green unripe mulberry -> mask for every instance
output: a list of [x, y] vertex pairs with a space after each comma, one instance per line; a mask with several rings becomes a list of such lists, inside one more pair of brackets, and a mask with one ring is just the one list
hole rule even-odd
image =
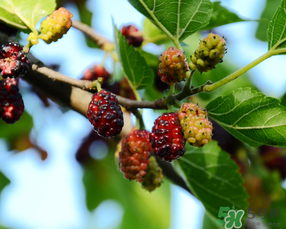
[[62, 38], [63, 35], [67, 33], [67, 32], [70, 28], [72, 24], [71, 18], [73, 17], [72, 13], [71, 13], [66, 9], [62, 7], [57, 10], [56, 10], [43, 21], [42, 22], [40, 27], [40, 31], [41, 33], [38, 37], [45, 41], [48, 45], [49, 44], [54, 41], [54, 42], [61, 38]]
[[38, 34], [33, 32], [31, 32], [28, 37], [27, 40], [31, 42], [32, 45], [34, 45], [38, 44]]
[[226, 44], [225, 40], [223, 38], [216, 34], [210, 33], [208, 36], [201, 41], [199, 46], [197, 50], [190, 56], [190, 60], [191, 60], [189, 64], [190, 69], [194, 71], [194, 70], [198, 69], [201, 72], [206, 72], [210, 70], [215, 68], [217, 64], [222, 62], [226, 51], [226, 47], [225, 49]]
[[142, 188], [147, 190], [151, 192], [161, 185], [163, 178], [162, 170], [160, 166], [158, 165], [154, 156], [151, 156], [149, 159], [149, 163], [146, 175], [144, 177], [142, 183]]

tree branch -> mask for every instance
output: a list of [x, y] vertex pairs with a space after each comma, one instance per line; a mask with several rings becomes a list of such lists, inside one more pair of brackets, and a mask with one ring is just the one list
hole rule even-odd
[[100, 34], [95, 31], [94, 29], [87, 25], [81, 22], [74, 20], [72, 20], [72, 26], [77, 29], [84, 33], [86, 35], [103, 49], [105, 49], [108, 47], [112, 47], [114, 46], [113, 42], [110, 41], [104, 37]]
[[[68, 107], [81, 114], [85, 116], [90, 101], [93, 94], [87, 91], [85, 91], [73, 86], [66, 82], [57, 80], [54, 78], [47, 76], [45, 70], [48, 68], [44, 67], [33, 70], [29, 70], [23, 79], [35, 87], [39, 91], [47, 96], [55, 102], [62, 106]], [[49, 70], [53, 72], [53, 70]]]
[[59, 81], [64, 82], [71, 85], [85, 90], [85, 89], [89, 89], [90, 90], [93, 88], [92, 81], [80, 80], [74, 79], [70, 77], [68, 77], [64, 75], [49, 68], [45, 67], [40, 67], [36, 64], [33, 64], [32, 66], [32, 70], [37, 72], [48, 77], [50, 79], [54, 81]]
[[[53, 98], [53, 95], [48, 95], [46, 90], [47, 80], [49, 86], [55, 90], [57, 87], [61, 87], [64, 83], [65, 84], [64, 88], [68, 86], [70, 91], [77, 91], [76, 95], [81, 94], [79, 90], [83, 91], [82, 94], [89, 96], [88, 102], [89, 104], [92, 94], [83, 90], [90, 89], [94, 88], [95, 81], [91, 81], [81, 80], [71, 78], [53, 70], [46, 67], [41, 67], [37, 64], [32, 64], [32, 70], [29, 71], [24, 78], [26, 80], [33, 85], [36, 84], [39, 90], [43, 89], [45, 94], [49, 97]], [[168, 109], [167, 105], [166, 98], [161, 98], [154, 101], [140, 101], [132, 100], [122, 97], [118, 95], [115, 95], [119, 102], [119, 104], [126, 108], [126, 110], [131, 111], [135, 110], [138, 108], [161, 109]], [[35, 78], [38, 79], [30, 78], [36, 74], [41, 74]], [[38, 83], [44, 81], [42, 85]], [[52, 85], [52, 83], [53, 82], [56, 84]], [[76, 98], [69, 98], [72, 99], [78, 99]], [[59, 88], [60, 91], [63, 88]], [[38, 82], [33, 81], [35, 80]]]

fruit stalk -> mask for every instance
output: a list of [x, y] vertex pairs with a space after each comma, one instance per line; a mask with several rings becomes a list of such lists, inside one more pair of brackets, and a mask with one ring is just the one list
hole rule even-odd
[[254, 67], [266, 59], [272, 56], [273, 55], [273, 51], [271, 50], [269, 51], [255, 60], [249, 64], [233, 73], [219, 81], [218, 81], [215, 83], [208, 85], [204, 85], [203, 87], [203, 91], [206, 92], [211, 92], [221, 87], [234, 80]]

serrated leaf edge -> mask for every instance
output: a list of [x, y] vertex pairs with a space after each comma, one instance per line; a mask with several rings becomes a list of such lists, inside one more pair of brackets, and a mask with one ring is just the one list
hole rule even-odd
[[[266, 121], [262, 126], [257, 126], [243, 127], [235, 126], [237, 122], [238, 122], [244, 117], [254, 111], [264, 106], [268, 106], [268, 105], [277, 103], [280, 106], [278, 107], [282, 107], [284, 106], [280, 105], [280, 100], [272, 97], [270, 98], [274, 101], [272, 102], [262, 106], [260, 106], [251, 110], [247, 113], [243, 114], [243, 116], [239, 117], [239, 119], [234, 122], [234, 123], [230, 125], [230, 124], [221, 123], [221, 122], [212, 117], [211, 118], [223, 126], [237, 130], [257, 129], [261, 129], [272, 128], [282, 126], [281, 125], [264, 126], [265, 123], [274, 117], [280, 114], [282, 112], [280, 112], [269, 118]], [[222, 104], [212, 109], [208, 110], [208, 114], [213, 115], [211, 114], [218, 116], [225, 115], [230, 113], [244, 102], [254, 98], [254, 97], [258, 97], [260, 96], [263, 98], [261, 99], [268, 98], [265, 94], [264, 94], [255, 90], [253, 90], [250, 88], [240, 88], [238, 89], [233, 91], [231, 94], [235, 94], [236, 92], [243, 91], [250, 91], [253, 95], [252, 97], [242, 101], [229, 111], [221, 114], [217, 114], [211, 111], [216, 109], [220, 106], [222, 105]], [[220, 96], [215, 99], [223, 99], [229, 95], [225, 95], [227, 96]]]
[[[184, 160], [182, 161], [188, 162], [187, 160], [182, 157], [177, 160], [179, 161], [175, 161], [175, 167], [187, 185], [191, 190], [193, 194], [197, 197], [198, 197], [197, 193], [195, 192], [189, 182], [185, 172], [183, 170], [180, 165], [179, 160]], [[233, 161], [231, 160], [229, 155], [226, 152], [225, 155], [229, 160], [230, 164], [231, 162], [236, 168], [235, 172], [236, 170], [238, 173], [239, 168], [237, 164]], [[243, 180], [242, 176], [239, 176], [238, 184], [241, 185], [244, 183], [244, 178]], [[213, 210], [214, 211], [218, 211], [218, 209], [216, 209], [211, 206], [207, 203], [203, 202], [205, 203], [202, 204], [208, 206], [208, 208]], [[214, 194], [203, 187], [205, 186], [200, 185], [195, 181], [194, 183], [198, 185], [200, 187], [208, 192]], [[244, 188], [243, 187], [244, 192], [241, 192], [247, 195], [246, 196], [244, 199], [247, 201], [248, 197], [248, 195]], [[214, 195], [223, 198], [221, 199], [229, 200], [224, 197], [216, 194], [215, 194]], [[215, 147], [219, 147], [221, 151], [225, 152], [218, 146], [218, 143], [216, 142], [217, 143], [213, 146]], [[190, 154], [193, 152], [191, 151], [187, 151], [185, 155]], [[237, 198], [232, 198], [232, 200], [235, 199], [240, 198], [240, 196], [235, 197]], [[211, 218], [213, 219], [213, 218], [212, 214], [208, 213]], [[235, 205], [232, 201], [228, 201], [234, 204], [232, 205]], [[192, 180], [193, 182], [193, 179], [189, 179]], [[204, 153], [206, 152], [205, 150]], [[195, 151], [194, 149], [193, 151]], [[214, 155], [216, 155], [215, 153]]]

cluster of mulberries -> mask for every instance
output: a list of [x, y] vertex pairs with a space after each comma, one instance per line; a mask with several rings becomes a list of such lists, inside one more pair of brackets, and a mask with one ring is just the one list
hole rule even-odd
[[2, 78], [0, 81], [0, 117], [4, 122], [8, 124], [12, 124], [19, 120], [24, 110], [24, 105], [22, 97], [19, 91], [17, 78], [22, 76], [26, 73], [29, 68], [31, 64], [24, 51], [22, 46], [17, 43], [13, 42], [9, 42], [2, 45], [0, 51], [0, 74]]
[[[206, 110], [193, 103], [184, 103], [178, 111], [169, 113], [165, 113], [157, 118], [154, 123], [151, 133], [145, 130], [139, 130], [133, 129], [120, 143], [115, 154], [117, 166], [127, 179], [142, 182], [142, 188], [152, 191], [161, 185], [163, 177], [162, 170], [158, 165], [154, 156], [149, 155], [154, 154], [160, 159], [169, 162], [173, 161], [184, 155], [186, 150], [185, 146], [186, 142], [195, 147], [202, 147], [211, 141], [213, 128], [212, 124], [208, 119]], [[102, 136], [107, 137], [111, 137], [119, 134], [123, 126], [123, 122], [117, 99], [106, 91], [102, 90], [94, 95], [87, 111], [87, 115], [95, 130]], [[158, 74], [162, 81], [170, 85], [180, 82], [185, 79], [189, 68], [183, 51], [170, 46], [170, 48], [161, 55], [159, 63]], [[216, 64], [221, 61], [225, 52], [225, 42], [219, 35], [211, 34], [202, 41], [199, 48], [191, 58], [193, 62], [194, 58], [202, 58], [207, 67], [202, 66], [199, 60], [194, 63], [195, 68], [190, 64], [192, 70], [206, 71], [215, 67]], [[124, 97], [131, 97], [126, 95], [130, 86], [125, 79], [120, 87], [124, 89]], [[87, 71], [84, 79], [90, 80], [94, 80], [98, 78], [91, 71]], [[123, 28], [122, 33], [124, 34], [127, 28]], [[113, 129], [112, 135], [110, 132], [111, 126]], [[101, 77], [105, 79], [109, 77]]]
[[217, 34], [210, 33], [208, 36], [201, 41], [199, 46], [197, 50], [191, 55], [189, 65], [190, 69], [193, 70], [197, 69], [201, 72], [206, 72], [210, 70], [215, 68], [218, 63], [222, 62], [226, 51], [226, 43], [224, 39], [218, 35]]
[[[71, 18], [73, 17], [72, 13], [70, 12], [66, 9], [62, 7], [57, 10], [53, 11], [53, 13], [46, 18], [41, 24], [40, 29], [41, 34], [38, 37], [42, 39], [48, 44], [49, 44], [54, 41], [54, 42], [61, 38], [69, 30], [72, 24]], [[35, 40], [35, 34], [30, 34], [31, 38], [29, 39], [34, 40]]]

